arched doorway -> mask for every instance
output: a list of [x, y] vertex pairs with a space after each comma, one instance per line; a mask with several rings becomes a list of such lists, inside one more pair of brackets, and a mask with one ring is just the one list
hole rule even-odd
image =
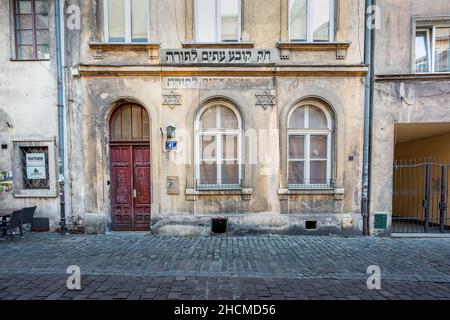
[[112, 225], [113, 230], [118, 231], [150, 231], [151, 209], [151, 195], [150, 130], [149, 116], [146, 110], [142, 106], [135, 104], [123, 104], [114, 111], [110, 120], [110, 148], [111, 170], [111, 191]]

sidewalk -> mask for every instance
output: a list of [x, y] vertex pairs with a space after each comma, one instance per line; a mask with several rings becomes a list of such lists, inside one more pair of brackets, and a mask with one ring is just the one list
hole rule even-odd
[[[22, 241], [0, 240], [0, 299], [450, 299], [450, 239], [400, 239], [272, 236], [250, 237], [210, 237], [192, 238], [158, 237], [142, 233], [113, 233], [103, 236], [63, 236], [56, 234], [26, 235]], [[82, 291], [69, 291], [66, 287], [66, 268], [71, 265], [80, 266], [82, 275]], [[366, 283], [369, 276], [366, 272], [370, 264], [381, 267], [381, 290], [368, 290]]]

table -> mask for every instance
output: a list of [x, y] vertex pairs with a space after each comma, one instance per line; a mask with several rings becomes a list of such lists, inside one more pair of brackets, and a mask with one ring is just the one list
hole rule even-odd
[[[22, 209], [14, 208], [0, 208], [0, 218], [4, 221], [6, 221], [6, 218], [12, 215], [14, 212], [19, 211]], [[6, 235], [6, 230], [3, 230], [2, 235], [4, 238]]]

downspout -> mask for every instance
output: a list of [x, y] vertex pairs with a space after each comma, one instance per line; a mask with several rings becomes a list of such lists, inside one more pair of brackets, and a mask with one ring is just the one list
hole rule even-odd
[[54, 0], [55, 12], [55, 26], [56, 48], [57, 75], [58, 115], [58, 121], [59, 167], [59, 181], [60, 191], [59, 195], [60, 199], [60, 228], [63, 235], [67, 233], [66, 225], [65, 202], [65, 156], [64, 152], [65, 150], [64, 127], [64, 92], [63, 83], [64, 79], [63, 76], [62, 53], [61, 36], [62, 32], [61, 27], [61, 11], [60, 0]]
[[372, 62], [373, 46], [372, 36], [373, 36], [372, 20], [373, 8], [372, 10], [373, 0], [366, 0], [365, 5], [365, 25], [364, 56], [364, 64], [368, 67], [368, 71], [365, 77], [365, 87], [364, 110], [364, 135], [363, 164], [362, 199], [363, 234], [363, 235], [368, 236], [370, 235], [370, 214], [369, 210], [370, 180], [370, 172], [371, 128], [372, 109], [373, 77], [373, 66]]

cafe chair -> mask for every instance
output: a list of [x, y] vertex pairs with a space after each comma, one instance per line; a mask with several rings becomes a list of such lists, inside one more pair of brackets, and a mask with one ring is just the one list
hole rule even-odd
[[13, 230], [17, 229], [18, 228], [20, 232], [20, 236], [23, 237], [23, 234], [21, 222], [21, 218], [22, 210], [20, 210], [13, 212], [13, 213], [8, 221], [4, 221], [0, 222], [0, 230], [1, 232], [5, 231], [10, 234], [8, 235], [11, 237], [11, 241], [14, 241], [14, 234]]
[[34, 215], [37, 208], [36, 206], [32, 207], [27, 207], [22, 209], [21, 214], [21, 225], [29, 225], [29, 229], [22, 229], [25, 230], [31, 230]]

